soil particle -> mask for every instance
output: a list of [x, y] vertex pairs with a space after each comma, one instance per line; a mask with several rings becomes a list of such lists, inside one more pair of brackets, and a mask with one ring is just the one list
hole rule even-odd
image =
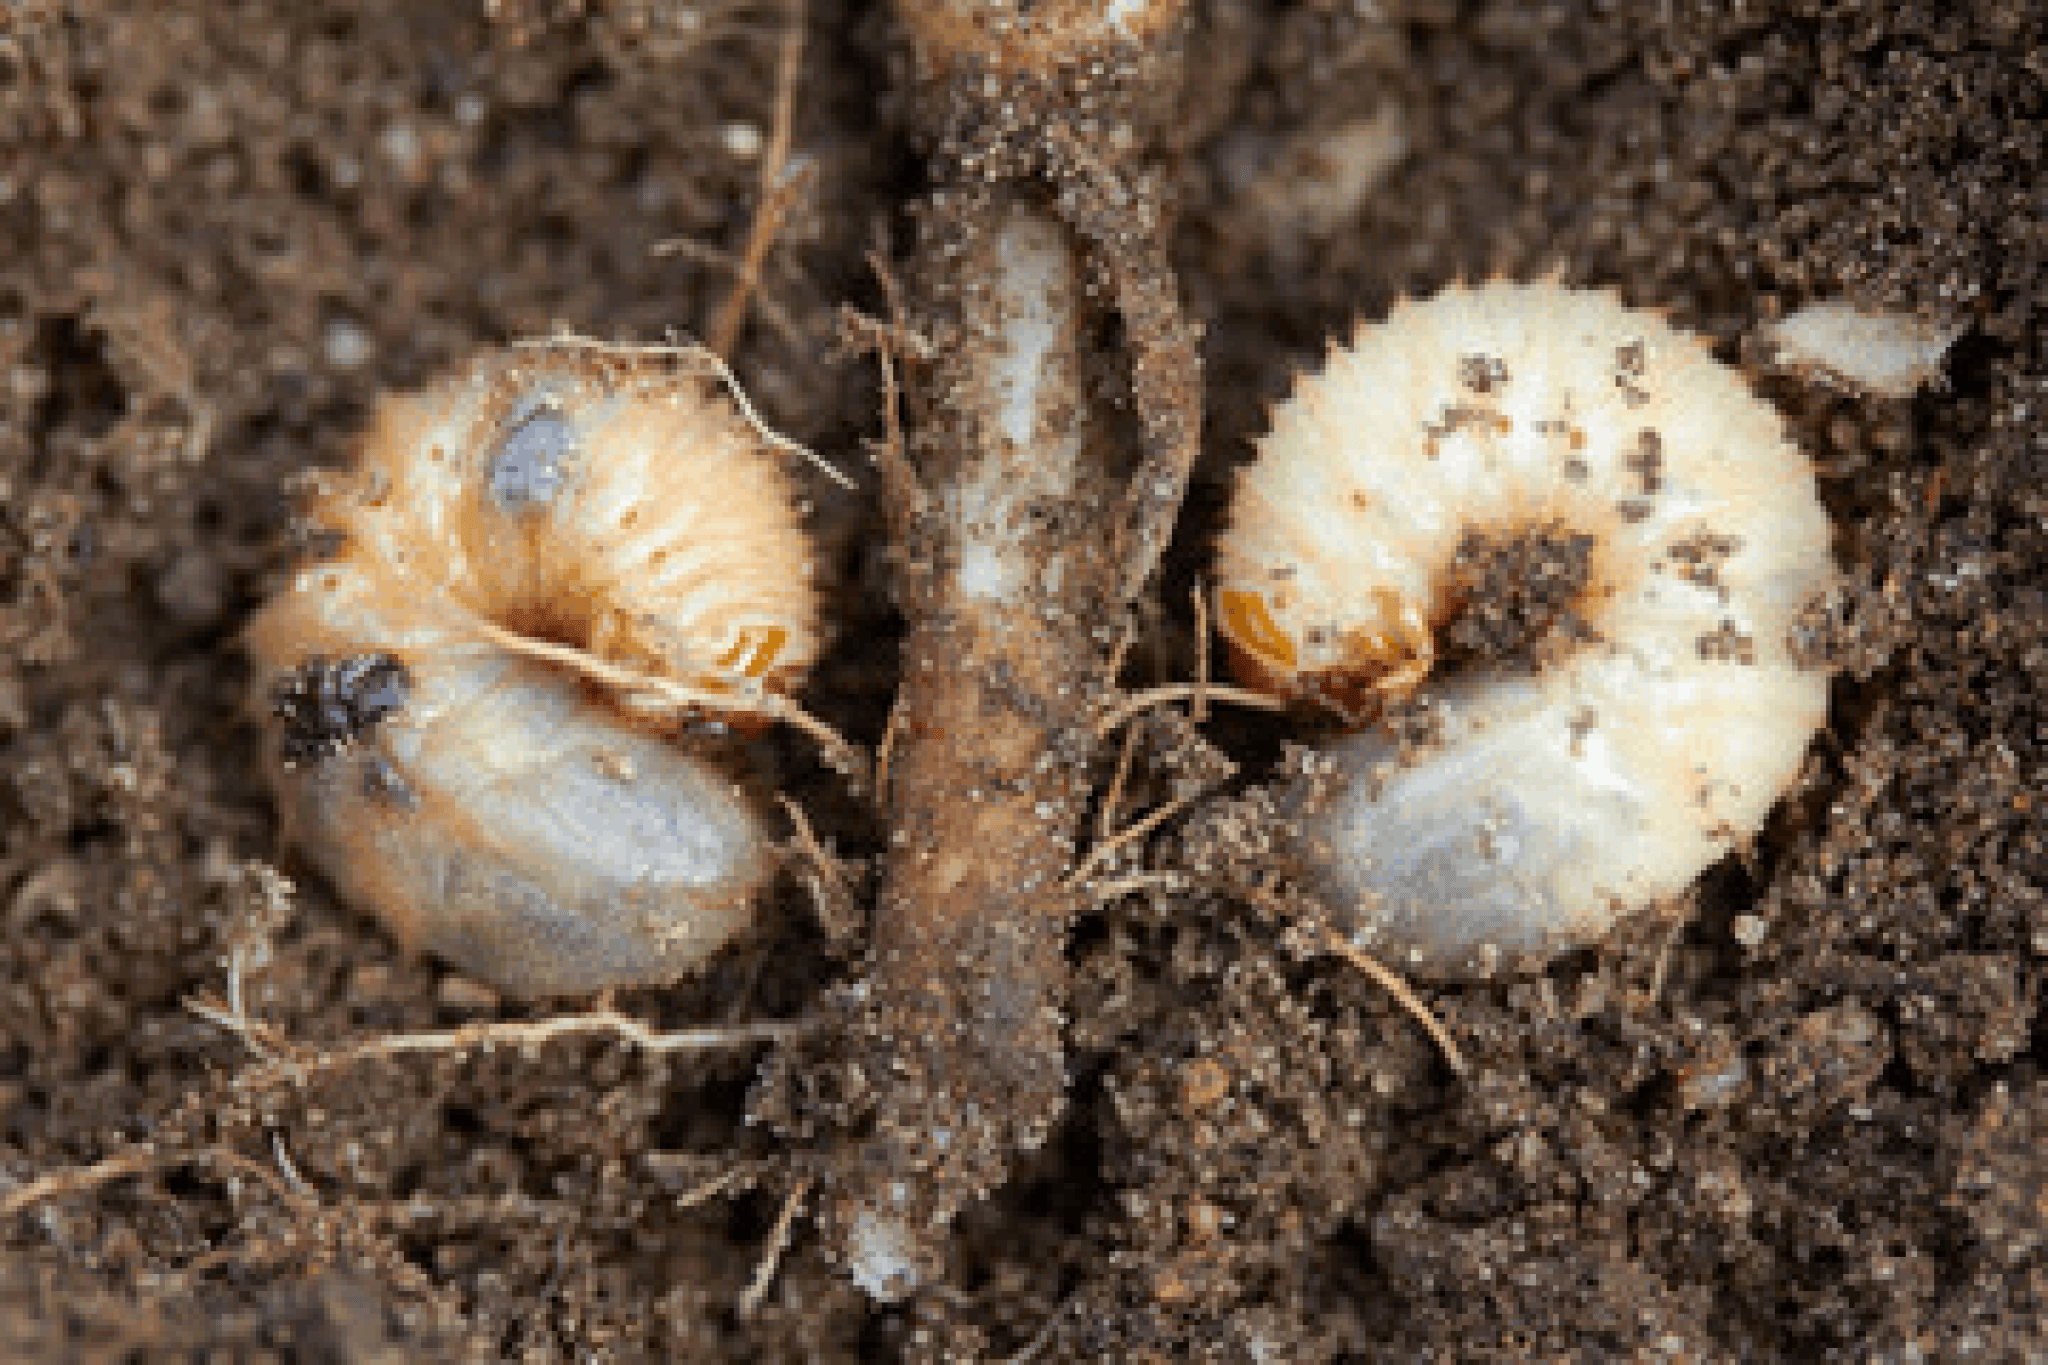
[[1459, 545], [1451, 570], [1448, 599], [1459, 606], [1446, 632], [1446, 662], [1454, 664], [1460, 653], [1527, 666], [1541, 662], [1542, 651], [1584, 638], [1588, 632], [1580, 610], [1590, 577], [1594, 537], [1553, 525], [1502, 534], [1469, 530]]

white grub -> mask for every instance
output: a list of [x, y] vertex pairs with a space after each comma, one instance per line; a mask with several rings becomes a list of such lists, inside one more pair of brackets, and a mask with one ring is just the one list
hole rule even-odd
[[377, 914], [403, 938], [510, 992], [548, 995], [676, 979], [749, 922], [754, 894], [773, 869], [772, 849], [752, 804], [724, 775], [671, 738], [676, 721], [615, 681], [681, 685], [748, 711], [747, 696], [799, 677], [817, 648], [809, 551], [778, 456], [707, 378], [585, 351], [542, 350], [487, 357], [434, 389], [386, 400], [363, 446], [356, 478], [338, 481], [308, 508], [311, 521], [342, 538], [334, 556], [307, 567], [249, 629], [261, 701], [273, 712], [274, 775], [289, 832], [346, 897]]
[[1075, 406], [1081, 386], [1079, 332], [1082, 303], [1078, 263], [1058, 223], [1021, 207], [1005, 221], [996, 243], [997, 269], [986, 282], [995, 335], [987, 339], [993, 362], [978, 407], [990, 436], [948, 497], [958, 527], [958, 591], [968, 597], [1014, 602], [1028, 586], [1051, 589], [1031, 547], [1032, 510], [1047, 500], [1069, 494], [1085, 435]]
[[1807, 304], [1781, 320], [1763, 325], [1758, 335], [1772, 349], [1774, 365], [1797, 372], [1818, 371], [1883, 397], [1904, 398], [1937, 379], [1948, 351], [1966, 329], [1964, 325], [1930, 321], [1910, 314], [1863, 310], [1838, 300], [1826, 300]]
[[[1367, 698], [1427, 697], [1442, 727], [1416, 754], [1373, 727], [1342, 740], [1330, 751], [1340, 773], [1332, 800], [1304, 818], [1304, 854], [1325, 891], [1354, 918], [1355, 941], [1400, 968], [1453, 977], [1515, 963], [1558, 942], [1595, 938], [1621, 912], [1676, 893], [1761, 822], [1797, 770], [1827, 705], [1826, 675], [1797, 666], [1786, 645], [1796, 612], [1832, 581], [1828, 527], [1807, 462], [1770, 408], [1696, 339], [1603, 293], [1499, 282], [1400, 305], [1384, 324], [1364, 326], [1277, 410], [1257, 460], [1243, 472], [1219, 555], [1217, 617], [1243, 661], [1283, 691], [1307, 696], [1336, 682]], [[1451, 569], [1467, 532], [1506, 536], [1551, 528], [1593, 538], [1576, 612], [1588, 630], [1537, 653], [1542, 663], [1477, 663], [1438, 677], [1436, 633], [1467, 604], [1445, 597]]]

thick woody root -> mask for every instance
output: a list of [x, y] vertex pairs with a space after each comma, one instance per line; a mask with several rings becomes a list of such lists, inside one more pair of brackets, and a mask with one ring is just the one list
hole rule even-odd
[[902, 594], [910, 618], [894, 754], [884, 794], [892, 833], [867, 980], [853, 995], [850, 1044], [876, 1100], [872, 1128], [829, 1178], [823, 1207], [841, 1256], [858, 1282], [878, 1297], [896, 1297], [931, 1277], [946, 1226], [961, 1207], [1004, 1182], [1012, 1156], [1041, 1144], [1063, 1104], [1064, 937], [1084, 894], [1065, 879], [1073, 863], [1119, 614], [1118, 569], [1099, 524], [1107, 490], [1102, 431], [1087, 403], [1083, 289], [1071, 233], [1017, 197], [966, 194], [948, 200], [922, 278], [940, 282], [923, 323], [940, 357], [913, 392], [922, 410], [917, 448], [931, 494], [913, 535]]
[[1096, 63], [1119, 49], [1155, 45], [1170, 34], [1185, 12], [1184, 0], [932, 0], [905, 0], [897, 6], [925, 80], [961, 70], [1004, 77], [1040, 75]]
[[1131, 408], [1138, 415], [1141, 464], [1126, 484], [1110, 527], [1126, 602], [1144, 590], [1172, 533], [1199, 445], [1202, 408], [1200, 333], [1181, 311], [1177, 279], [1167, 252], [1169, 205], [1152, 158], [1177, 137], [1185, 61], [1186, 0], [899, 0], [897, 8], [912, 57], [915, 118], [940, 180], [965, 185], [1037, 184], [1054, 192], [1056, 217], [1077, 236], [1094, 284], [1120, 319]]
[[[911, 114], [942, 188], [926, 208], [926, 244], [908, 276], [921, 310], [910, 321], [934, 359], [911, 375], [915, 475], [899, 467], [884, 493], [902, 556], [898, 593], [909, 627], [882, 794], [890, 836], [867, 976], [841, 995], [843, 1066], [808, 1064], [801, 1047], [777, 1056], [757, 1096], [757, 1113], [804, 1130], [821, 1120], [852, 1134], [821, 1159], [820, 1207], [830, 1243], [855, 1280], [876, 1298], [897, 1298], [934, 1279], [954, 1215], [1007, 1180], [1013, 1160], [1043, 1143], [1064, 1103], [1065, 933], [1090, 894], [1074, 861], [1127, 613], [1171, 532], [1199, 438], [1200, 383], [1194, 332], [1179, 312], [1159, 193], [1144, 163], [1170, 124], [1177, 97], [1184, 2], [901, 0], [898, 11], [911, 54]], [[1123, 324], [1116, 354], [1092, 351], [1093, 297]], [[1123, 392], [1135, 419], [1110, 420], [1103, 392]], [[837, 1098], [814, 1093], [829, 1074], [847, 1087]]]

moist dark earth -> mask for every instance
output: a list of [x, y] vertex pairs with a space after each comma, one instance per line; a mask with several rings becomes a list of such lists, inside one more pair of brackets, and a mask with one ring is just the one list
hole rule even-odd
[[[830, 551], [838, 639], [804, 701], [862, 743], [881, 739], [895, 673], [870, 444], [885, 430], [875, 360], [847, 343], [842, 312], [888, 313], [869, 254], [903, 258], [925, 174], [905, 134], [889, 16], [836, 3], [12, 4], [0, 10], [0, 1264], [0, 1357], [25, 1360], [699, 1360], [2048, 1359], [2048, 1043], [2041, 984], [2048, 939], [2048, 19], [2038, 4], [1198, 3], [1186, 107], [1162, 156], [1176, 190], [1175, 266], [1205, 337], [1206, 454], [1126, 685], [1186, 680], [1199, 665], [1189, 593], [1264, 408], [1354, 320], [1461, 278], [1550, 272], [1667, 312], [1739, 363], [1759, 323], [1830, 296], [1966, 328], [1935, 383], [1904, 400], [1757, 370], [1815, 464], [1844, 576], [1808, 644], [1837, 670], [1829, 723], [1772, 822], [1677, 905], [1530, 977], [1421, 991], [1469, 1062], [1462, 1078], [1394, 1000], [1268, 905], [1205, 892], [1108, 899], [1073, 935], [1069, 1109], [1052, 1142], [961, 1223], [942, 1285], [879, 1309], [828, 1263], [802, 1210], [785, 1140], [745, 1117], [766, 1044], [656, 1054], [600, 1033], [523, 1046], [332, 1056], [354, 1042], [583, 1009], [511, 1001], [401, 949], [294, 860], [267, 797], [238, 631], [294, 564], [293, 476], [342, 463], [378, 392], [421, 383], [479, 349], [564, 328], [618, 342], [705, 335], [740, 277], [775, 146], [779, 65], [801, 23], [783, 204], [731, 362], [766, 418], [861, 478], [852, 493], [806, 473], [812, 521]], [[802, 1018], [853, 967], [860, 927], [820, 912], [792, 874], [751, 937], [690, 982], [616, 1002], [661, 1028]], [[799, 741], [758, 741], [758, 780], [798, 803], [857, 884], [880, 847], [873, 817]], [[1208, 797], [1253, 804], [1292, 730], [1221, 712], [1202, 732], [1238, 769]], [[1333, 196], [1320, 146], [1378, 118], [1406, 152], [1362, 192]], [[1186, 722], [1145, 725], [1125, 808], [1151, 807], [1190, 781]], [[233, 964], [277, 1064], [190, 1006], [225, 994]], [[794, 1207], [774, 1277], [744, 1298]], [[1179, 837], [1169, 823], [1143, 856], [1164, 867]]]

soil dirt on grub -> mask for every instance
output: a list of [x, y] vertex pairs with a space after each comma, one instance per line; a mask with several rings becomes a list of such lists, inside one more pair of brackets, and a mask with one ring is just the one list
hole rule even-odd
[[[889, 314], [870, 256], [905, 259], [926, 172], [905, 133], [889, 15], [835, 0], [471, 0], [280, 4], [30, 0], [0, 10], [0, 1356], [13, 1360], [925, 1360], [2042, 1359], [2048, 1352], [2048, 342], [2048, 15], [2033, 1], [1528, 6], [1515, 0], [1199, 0], [1186, 63], [1193, 79], [1166, 146], [1181, 293], [1205, 330], [1206, 451], [1125, 685], [1184, 681], [1204, 656], [1188, 601], [1264, 409], [1353, 322], [1458, 279], [1551, 272], [1667, 312], [1739, 362], [1759, 324], [1826, 297], [1965, 327], [1937, 382], [1908, 398], [1872, 398], [1814, 376], [1757, 372], [1817, 468], [1844, 576], [1804, 645], [1837, 670], [1828, 725], [1770, 824], [1669, 910], [1530, 976], [1418, 990], [1465, 1058], [1461, 1075], [1398, 1001], [1303, 930], [1299, 902], [1158, 879], [1195, 846], [1256, 872], [1294, 730], [1274, 716], [1154, 717], [1133, 726], [1123, 819], [1199, 792], [1200, 830], [1168, 822], [1094, 871], [1137, 889], [1094, 907], [1071, 934], [1067, 1106], [1051, 1139], [958, 1221], [941, 1282], [902, 1305], [876, 1306], [826, 1259], [804, 1210], [793, 1136], [746, 1119], [768, 1044], [658, 1052], [602, 1028], [508, 1046], [405, 1050], [377, 1039], [548, 1019], [583, 1002], [517, 1003], [402, 950], [295, 859], [267, 797], [239, 630], [295, 563], [292, 481], [341, 462], [379, 392], [420, 383], [480, 349], [564, 328], [618, 342], [709, 335], [745, 266], [766, 184], [779, 216], [730, 359], [766, 420], [861, 477], [854, 492], [800, 469], [838, 625], [805, 704], [862, 744], [884, 735], [900, 639], [867, 444], [885, 431], [875, 360], [846, 342], [841, 311]], [[814, 903], [791, 874], [752, 935], [691, 981], [614, 1002], [654, 1028], [718, 1027], [806, 1017], [859, 960], [859, 899]], [[885, 832], [802, 740], [769, 734], [751, 757], [863, 889]], [[220, 1025], [233, 986], [245, 1037]]]

